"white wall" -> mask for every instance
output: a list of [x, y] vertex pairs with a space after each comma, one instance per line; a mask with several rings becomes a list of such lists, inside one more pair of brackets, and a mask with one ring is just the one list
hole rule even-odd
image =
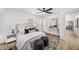
[[2, 26], [3, 18], [3, 10], [4, 9], [0, 8], [0, 31], [2, 31], [2, 27], [1, 29]]
[[[31, 18], [33, 18], [35, 24], [36, 23], [36, 25], [39, 24], [38, 19], [39, 21], [39, 18], [33, 15], [28, 13], [29, 12], [23, 13], [19, 11], [12, 10], [6, 9], [3, 13], [3, 18], [2, 22], [3, 20], [2, 26], [3, 24], [2, 28], [3, 32], [8, 30], [5, 30], [11, 26], [15, 26], [15, 24], [23, 22], [29, 22], [27, 21]], [[36, 20], [37, 20], [37, 21], [36, 21]]]
[[66, 26], [65, 13], [63, 12], [62, 11], [59, 15], [58, 21], [59, 25], [59, 31], [60, 39], [64, 39], [65, 41], [66, 37]]

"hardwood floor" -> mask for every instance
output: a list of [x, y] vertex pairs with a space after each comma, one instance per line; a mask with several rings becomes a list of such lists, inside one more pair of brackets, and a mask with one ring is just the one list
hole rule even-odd
[[60, 39], [59, 44], [57, 48], [59, 50], [79, 50], [79, 38], [77, 37], [73, 31], [66, 31], [66, 39], [65, 40], [61, 40]]
[[7, 43], [7, 46], [6, 43], [4, 43], [0, 44], [0, 50], [10, 50], [8, 49], [15, 50], [16, 48], [16, 41], [12, 41], [14, 42]]

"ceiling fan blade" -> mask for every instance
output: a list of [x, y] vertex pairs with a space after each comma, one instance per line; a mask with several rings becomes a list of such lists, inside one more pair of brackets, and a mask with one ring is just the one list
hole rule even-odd
[[45, 11], [49, 11], [53, 9], [51, 8], [50, 8]]
[[44, 11], [38, 8], [37, 9], [43, 12]]

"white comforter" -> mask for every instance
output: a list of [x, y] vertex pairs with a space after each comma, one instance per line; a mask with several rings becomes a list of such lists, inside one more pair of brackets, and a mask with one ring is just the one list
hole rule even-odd
[[18, 50], [24, 49], [23, 48], [24, 44], [29, 40], [33, 38], [34, 40], [34, 36], [36, 39], [36, 37], [45, 36], [45, 33], [41, 32], [31, 32], [33, 33], [23, 34], [18, 34], [17, 37], [16, 43], [17, 41], [16, 46]]

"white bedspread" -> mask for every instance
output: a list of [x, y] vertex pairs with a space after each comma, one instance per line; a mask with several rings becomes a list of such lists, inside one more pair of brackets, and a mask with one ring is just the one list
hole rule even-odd
[[18, 50], [21, 50], [24, 45], [26, 42], [27, 41], [35, 37], [37, 37], [41, 35], [41, 36], [45, 36], [45, 33], [41, 32], [31, 32], [33, 33], [23, 34], [18, 34], [17, 37], [16, 43], [17, 41], [16, 46]]

